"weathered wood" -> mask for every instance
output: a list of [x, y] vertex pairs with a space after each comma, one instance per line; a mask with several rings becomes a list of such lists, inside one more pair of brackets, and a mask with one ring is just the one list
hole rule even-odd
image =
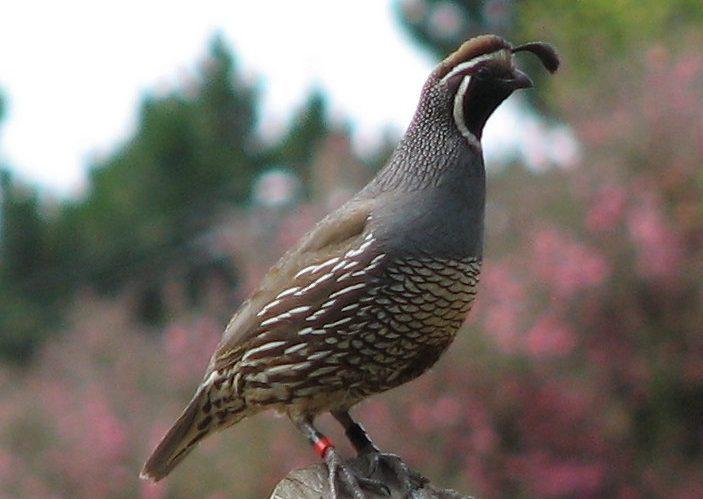
[[[321, 463], [292, 471], [283, 479], [279, 482], [271, 494], [270, 499], [317, 499], [330, 497], [327, 468], [325, 464]], [[411, 499], [471, 499], [471, 497], [452, 490], [440, 488], [427, 482], [422, 488], [416, 490]], [[391, 498], [404, 498], [401, 486], [397, 479], [389, 473], [379, 469], [370, 478], [379, 480], [391, 489]], [[367, 465], [358, 458], [345, 462], [348, 466], [356, 470], [363, 469]], [[348, 499], [349, 497], [338, 479], [338, 499]], [[367, 499], [375, 499], [383, 496], [367, 493]]]

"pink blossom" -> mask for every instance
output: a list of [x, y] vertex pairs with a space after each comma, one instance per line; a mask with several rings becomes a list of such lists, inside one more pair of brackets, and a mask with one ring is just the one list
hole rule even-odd
[[536, 473], [532, 480], [536, 495], [540, 497], [560, 497], [577, 495], [582, 497], [597, 494], [604, 485], [605, 469], [601, 464], [586, 463], [575, 461], [552, 461], [532, 470]]
[[613, 230], [620, 221], [622, 217], [626, 203], [626, 196], [624, 190], [618, 186], [614, 185], [610, 185], [601, 189], [596, 195], [586, 216], [586, 225], [588, 229], [594, 232], [605, 232]]
[[574, 349], [576, 345], [576, 336], [574, 332], [557, 318], [551, 315], [543, 315], [531, 329], [527, 333], [525, 339], [525, 349], [529, 356], [540, 358], [569, 355]]
[[12, 456], [3, 449], [0, 449], [0, 480], [5, 481], [9, 481], [13, 474], [13, 460]]
[[436, 403], [434, 409], [433, 418], [436, 424], [442, 427], [450, 426], [456, 423], [459, 419], [461, 415], [461, 403], [454, 397], [446, 396], [439, 399]]
[[164, 340], [166, 350], [170, 358], [168, 365], [172, 375], [181, 383], [191, 382], [198, 379], [202, 374], [212, 353], [215, 349], [221, 336], [220, 325], [208, 318], [199, 318], [188, 325], [178, 324], [173, 324], [165, 331]]
[[481, 296], [477, 304], [476, 313], [482, 315], [485, 331], [491, 335], [502, 350], [508, 353], [514, 353], [519, 349], [520, 339], [520, 312], [525, 300], [525, 291], [522, 283], [507, 265], [487, 265], [484, 270], [481, 285]]
[[471, 447], [480, 454], [484, 454], [488, 453], [494, 449], [498, 443], [498, 436], [492, 427], [483, 426], [473, 429], [470, 437]]
[[188, 344], [188, 332], [183, 326], [175, 325], [165, 332], [165, 342], [167, 351], [170, 356], [175, 357], [181, 355], [186, 351]]
[[484, 325], [486, 332], [490, 334], [496, 342], [497, 346], [507, 353], [514, 353], [518, 351], [521, 343], [520, 331], [519, 312], [515, 307], [503, 304], [496, 304], [484, 313]]
[[84, 423], [83, 431], [87, 428], [92, 428], [95, 433], [94, 446], [95, 451], [99, 450], [107, 460], [115, 460], [123, 457], [127, 449], [127, 434], [126, 429], [119, 419], [113, 414], [106, 401], [100, 396], [95, 393], [95, 398], [88, 402], [86, 408], [86, 420]]
[[681, 260], [681, 249], [677, 236], [671, 228], [652, 199], [645, 199], [640, 205], [631, 209], [628, 215], [627, 223], [631, 236], [637, 248], [637, 267], [642, 276], [654, 278], [663, 278], [669, 276], [676, 271]]
[[600, 285], [608, 278], [610, 271], [608, 263], [598, 250], [593, 247], [578, 242], [554, 229], [545, 229], [536, 233], [533, 239], [534, 267], [537, 274], [554, 292], [554, 298], [565, 300], [570, 299], [578, 292], [584, 289]]
[[426, 404], [420, 402], [412, 405], [410, 415], [410, 419], [415, 429], [422, 431], [431, 429], [433, 426], [432, 408]]
[[462, 27], [464, 16], [459, 8], [454, 4], [447, 2], [440, 2], [435, 5], [430, 14], [428, 24], [433, 36], [440, 37], [446, 39], [450, 39], [458, 36]]

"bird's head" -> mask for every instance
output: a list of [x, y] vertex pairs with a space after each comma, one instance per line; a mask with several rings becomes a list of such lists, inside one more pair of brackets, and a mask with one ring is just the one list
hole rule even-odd
[[427, 107], [431, 107], [449, 110], [454, 124], [462, 134], [470, 140], [480, 141], [484, 125], [495, 109], [515, 90], [534, 86], [532, 80], [515, 66], [514, 55], [519, 52], [530, 52], [537, 56], [547, 70], [554, 73], [560, 64], [556, 51], [548, 44], [541, 42], [534, 42], [514, 47], [502, 38], [494, 35], [483, 35], [466, 41], [458, 49], [439, 64], [430, 76], [423, 90], [423, 99]]

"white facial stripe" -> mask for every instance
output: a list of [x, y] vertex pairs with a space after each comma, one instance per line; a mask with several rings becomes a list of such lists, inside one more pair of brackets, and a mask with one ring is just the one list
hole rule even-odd
[[471, 69], [481, 63], [487, 60], [493, 59], [498, 51], [495, 51], [490, 53], [479, 56], [464, 62], [458, 65], [442, 78], [441, 82], [445, 83], [449, 79], [458, 73]]
[[473, 145], [480, 148], [480, 143], [475, 135], [470, 132], [467, 127], [464, 118], [463, 102], [465, 94], [470, 82], [471, 77], [467, 75], [463, 79], [454, 97], [453, 112], [453, 117], [456, 125], [462, 135]]

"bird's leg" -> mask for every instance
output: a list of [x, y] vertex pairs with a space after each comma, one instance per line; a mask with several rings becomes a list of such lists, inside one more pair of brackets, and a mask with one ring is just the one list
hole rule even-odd
[[335, 411], [331, 413], [343, 427], [346, 435], [358, 454], [376, 453], [380, 453], [380, 449], [374, 444], [362, 426], [353, 420], [347, 411]]
[[406, 495], [412, 497], [414, 491], [422, 487], [429, 480], [419, 473], [409, 468], [401, 458], [395, 454], [383, 453], [373, 442], [362, 426], [353, 420], [347, 411], [335, 411], [331, 413], [345, 429], [345, 433], [358, 454], [369, 458], [369, 477], [378, 471], [381, 466], [385, 466], [392, 471], [400, 482]]
[[317, 454], [325, 461], [328, 471], [329, 487], [331, 499], [342, 499], [338, 494], [336, 480], [339, 476], [348, 491], [354, 499], [362, 499], [366, 497], [361, 487], [380, 495], [390, 496], [390, 489], [379, 481], [362, 476], [353, 469], [343, 463], [331, 441], [314, 427], [310, 419], [301, 419], [293, 421], [303, 434], [307, 437]]

